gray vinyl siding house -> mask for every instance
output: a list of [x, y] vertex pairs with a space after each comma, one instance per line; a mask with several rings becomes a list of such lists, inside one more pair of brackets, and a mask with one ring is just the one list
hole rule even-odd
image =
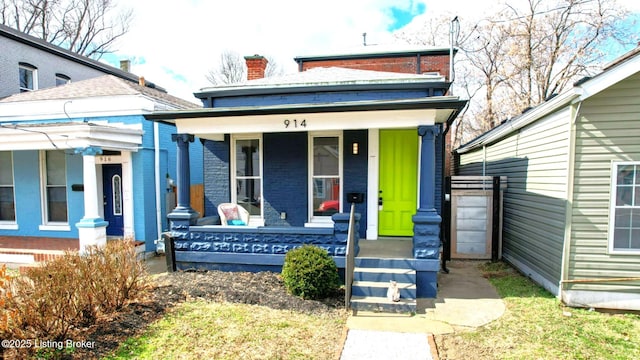
[[573, 88], [506, 122], [456, 150], [458, 175], [508, 176], [509, 188], [504, 192], [503, 258], [571, 306], [636, 310], [640, 310], [640, 50], [636, 49], [608, 65], [602, 73], [574, 84]]

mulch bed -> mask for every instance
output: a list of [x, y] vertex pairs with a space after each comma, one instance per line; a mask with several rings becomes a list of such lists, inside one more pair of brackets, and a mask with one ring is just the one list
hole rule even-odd
[[120, 312], [107, 319], [103, 319], [97, 324], [89, 328], [80, 340], [95, 342], [93, 349], [76, 349], [69, 359], [98, 359], [111, 353], [128, 338], [142, 333], [149, 324], [163, 316], [169, 309], [182, 302], [192, 299], [202, 299], [214, 301], [259, 305], [281, 310], [290, 310], [310, 314], [334, 313], [344, 308], [344, 291], [337, 292], [332, 296], [321, 301], [304, 300], [287, 293], [279, 274], [268, 272], [257, 273], [209, 271], [210, 272], [178, 272], [160, 275], [152, 280], [153, 287], [147, 299], [143, 302], [130, 304]]

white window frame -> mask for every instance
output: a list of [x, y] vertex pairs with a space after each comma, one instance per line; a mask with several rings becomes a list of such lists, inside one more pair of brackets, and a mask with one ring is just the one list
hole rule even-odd
[[123, 209], [122, 192], [122, 179], [120, 175], [116, 174], [111, 177], [111, 183], [112, 191], [112, 212], [114, 216], [122, 216], [123, 214], [122, 207]]
[[[636, 204], [636, 206], [616, 206], [617, 192], [617, 179], [618, 167], [623, 166], [636, 165], [636, 172], [640, 171], [640, 161], [638, 162], [612, 162], [611, 171], [611, 177], [610, 182], [611, 194], [609, 210], [608, 239], [608, 251], [610, 254], [623, 255], [640, 255], [640, 248], [627, 250], [614, 248], [615, 224], [615, 210], [618, 208], [631, 208], [640, 210], [640, 204]], [[635, 188], [635, 183], [631, 189]], [[632, 194], [632, 200], [634, 197], [632, 192]]]
[[231, 202], [237, 204], [237, 165], [236, 152], [237, 148], [236, 143], [239, 140], [258, 140], [259, 144], [259, 168], [260, 174], [259, 178], [260, 182], [260, 192], [261, 196], [260, 207], [260, 216], [250, 215], [249, 226], [264, 226], [264, 180], [263, 157], [263, 135], [258, 133], [259, 134], [232, 134], [230, 138], [230, 170], [231, 174], [230, 178], [231, 182]]
[[[20, 63], [19, 66], [19, 83], [18, 83], [20, 91], [21, 92], [33, 91], [38, 89], [38, 74], [37, 69], [35, 66], [25, 63]], [[23, 69], [31, 72], [32, 76], [32, 82], [33, 88], [30, 88], [22, 87], [20, 73]]]
[[17, 221], [16, 196], [15, 185], [15, 175], [14, 171], [15, 165], [14, 167], [13, 151], [5, 151], [9, 153], [11, 164], [11, 184], [0, 184], [0, 187], [11, 187], [13, 190], [14, 217], [14, 220], [0, 220], [0, 229], [5, 230], [18, 230]]
[[[39, 226], [39, 230], [46, 231], [70, 231], [69, 220], [69, 200], [68, 198], [69, 194], [66, 190], [67, 216], [67, 222], [61, 222], [49, 221], [48, 210], [47, 185], [46, 152], [48, 151], [59, 151], [57, 150], [41, 150], [39, 158], [40, 165], [41, 201], [42, 221], [42, 225]], [[65, 177], [65, 190], [67, 187], [67, 182], [68, 184], [66, 169], [67, 171], [66, 160], [64, 173]]]
[[339, 200], [340, 207], [339, 212], [343, 212], [343, 191], [344, 186], [343, 163], [344, 154], [343, 139], [343, 131], [328, 131], [326, 132], [309, 132], [308, 135], [308, 222], [304, 226], [312, 227], [316, 226], [321, 227], [332, 227], [334, 223], [330, 216], [314, 216], [314, 202], [313, 191], [315, 186], [314, 175], [314, 138], [319, 137], [338, 137], [339, 159], [339, 185], [340, 189], [339, 194]]

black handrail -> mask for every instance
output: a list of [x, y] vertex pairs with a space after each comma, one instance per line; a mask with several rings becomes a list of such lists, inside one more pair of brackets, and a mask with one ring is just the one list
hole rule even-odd
[[347, 246], [345, 260], [345, 307], [347, 310], [351, 308], [351, 297], [353, 278], [355, 263], [355, 228], [354, 224], [355, 220], [355, 203], [352, 203], [351, 206], [348, 229]]

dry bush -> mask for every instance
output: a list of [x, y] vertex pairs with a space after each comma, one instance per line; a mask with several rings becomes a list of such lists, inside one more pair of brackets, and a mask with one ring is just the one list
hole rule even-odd
[[7, 307], [13, 311], [16, 316], [15, 324], [9, 330], [6, 338], [19, 339], [46, 339], [54, 341], [62, 341], [75, 338], [77, 330], [95, 323], [99, 317], [119, 310], [129, 302], [137, 301], [144, 297], [149, 288], [148, 277], [144, 265], [137, 260], [133, 241], [111, 241], [104, 248], [92, 247], [83, 256], [69, 252], [63, 256], [47, 262], [41, 266], [28, 269], [24, 276], [13, 279], [13, 295], [7, 302]]

